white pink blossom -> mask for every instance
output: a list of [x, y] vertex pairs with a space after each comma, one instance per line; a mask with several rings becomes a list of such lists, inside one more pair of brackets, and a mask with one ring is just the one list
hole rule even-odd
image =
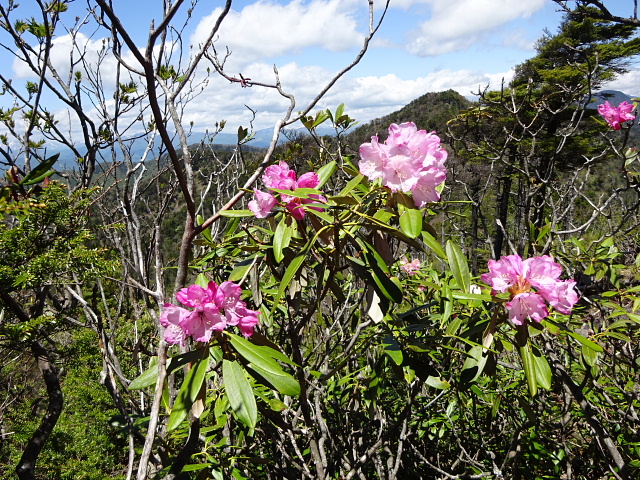
[[[294, 196], [278, 193], [264, 192], [256, 189], [254, 192], [254, 200], [249, 202], [248, 207], [258, 218], [263, 218], [267, 217], [278, 203], [278, 198], [285, 203], [285, 207], [295, 219], [300, 220], [305, 217], [305, 212], [301, 205], [313, 203], [326, 203], [326, 197], [316, 194], [310, 194], [308, 198], [299, 198]], [[280, 161], [278, 164], [272, 165], [266, 168], [262, 179], [264, 184], [268, 189], [275, 190], [285, 190], [294, 191], [299, 188], [308, 188], [315, 189], [319, 184], [319, 178], [315, 172], [309, 172], [304, 174], [298, 179], [295, 171], [291, 170], [286, 162]], [[322, 209], [318, 207], [309, 207], [318, 210]]]
[[616, 107], [611, 106], [607, 100], [605, 103], [598, 106], [598, 111], [604, 118], [609, 125], [615, 130], [620, 130], [623, 122], [632, 121], [636, 118], [632, 113], [635, 107], [634, 105], [624, 101]]
[[547, 304], [563, 314], [569, 314], [577, 301], [578, 297], [575, 287], [576, 282], [572, 280], [559, 280], [563, 268], [548, 256], [534, 257], [524, 260], [518, 255], [503, 256], [499, 261], [490, 260], [488, 264], [489, 272], [481, 275], [482, 281], [491, 286], [494, 292], [509, 292], [511, 296], [509, 300], [505, 305], [512, 322], [517, 325], [524, 325], [528, 319], [538, 322], [549, 315]]
[[417, 273], [421, 266], [421, 262], [417, 258], [409, 262], [406, 256], [404, 256], [399, 260], [401, 270], [409, 275], [413, 275]]
[[372, 137], [371, 142], [362, 144], [360, 148], [360, 159], [359, 166], [360, 172], [371, 180], [382, 178], [382, 185], [389, 188], [394, 192], [400, 191], [413, 194], [415, 205], [420, 208], [430, 202], [436, 202], [441, 198], [436, 188], [444, 182], [446, 178], [445, 162], [447, 158], [447, 152], [440, 146], [440, 139], [434, 132], [428, 133], [424, 130], [418, 130], [414, 122], [407, 122], [400, 125], [392, 124], [389, 128], [389, 135], [384, 144], [380, 144], [377, 136]]
[[182, 289], [176, 294], [176, 298], [185, 306], [194, 309], [190, 310], [166, 302], [159, 321], [165, 328], [164, 337], [167, 343], [184, 345], [187, 337], [191, 337], [195, 342], [209, 342], [214, 331], [221, 331], [230, 325], [238, 327], [244, 336], [248, 337], [252, 335], [253, 329], [258, 322], [257, 316], [259, 312], [248, 309], [244, 301], [240, 300], [241, 292], [241, 287], [233, 282], [224, 282], [219, 285], [211, 280], [205, 289], [197, 284]]

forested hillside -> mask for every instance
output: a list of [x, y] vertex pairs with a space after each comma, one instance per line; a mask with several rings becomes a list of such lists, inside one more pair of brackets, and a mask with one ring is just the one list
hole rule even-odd
[[[37, 17], [25, 15], [16, 3], [0, 4], [0, 44], [36, 81], [0, 76], [3, 96], [11, 105], [0, 109], [0, 160], [4, 173], [0, 194], [0, 479], [271, 479], [515, 479], [634, 479], [640, 477], [640, 294], [640, 167], [635, 134], [637, 105], [618, 93], [602, 90], [640, 55], [637, 16], [616, 17], [599, 2], [555, 1], [565, 14], [561, 26], [538, 40], [535, 56], [516, 66], [514, 80], [471, 101], [452, 90], [426, 93], [396, 112], [358, 126], [345, 104], [319, 110], [319, 102], [366, 53], [390, 7], [368, 1], [368, 29], [353, 60], [321, 85], [310, 81], [311, 99], [304, 103], [286, 88], [289, 78], [275, 67], [264, 82], [236, 72], [231, 51], [217, 44], [221, 25], [234, 20], [230, 0], [211, 13], [194, 3], [166, 2], [163, 14], [134, 39], [117, 1], [91, 0], [87, 5], [57, 0], [37, 5]], [[230, 98], [238, 104], [250, 88], [276, 93], [281, 110], [268, 148], [251, 148], [253, 122], [238, 128], [236, 146], [214, 144], [225, 122], [216, 122], [208, 142], [195, 133], [186, 112], [215, 77], [234, 88]], [[183, 45], [184, 33], [197, 14], [213, 20], [202, 44]], [[64, 36], [72, 47], [61, 63], [55, 45]], [[71, 169], [53, 150], [75, 160]]]

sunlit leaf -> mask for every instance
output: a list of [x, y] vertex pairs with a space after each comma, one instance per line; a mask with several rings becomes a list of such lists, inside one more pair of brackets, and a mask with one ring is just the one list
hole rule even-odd
[[167, 426], [167, 431], [171, 431], [178, 427], [186, 418], [188, 413], [204, 385], [205, 375], [209, 365], [209, 358], [208, 349], [202, 349], [203, 357], [198, 359], [192, 366], [187, 374], [179, 391], [170, 414]]
[[253, 390], [246, 376], [246, 373], [242, 366], [236, 362], [224, 359], [222, 366], [224, 387], [231, 407], [236, 417], [253, 431], [257, 422], [257, 406]]

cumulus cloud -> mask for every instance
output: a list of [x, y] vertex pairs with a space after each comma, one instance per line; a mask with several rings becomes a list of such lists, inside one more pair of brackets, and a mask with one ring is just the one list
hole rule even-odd
[[[76, 32], [75, 37], [69, 34], [57, 36], [53, 40], [50, 55], [50, 61], [60, 78], [65, 82], [69, 81], [70, 75], [73, 83], [75, 72], [79, 72], [85, 80], [90, 78], [99, 83], [107, 92], [111, 92], [115, 89], [118, 72], [118, 62], [109, 50], [110, 46], [107, 38], [90, 38], [81, 32]], [[27, 63], [15, 57], [12, 65], [15, 78], [20, 79], [37, 78], [29, 67]], [[129, 65], [137, 69], [141, 69], [134, 56], [130, 51], [124, 51], [122, 55], [123, 60]], [[119, 82], [124, 83], [133, 78], [123, 67], [120, 71]]]
[[[340, 0], [313, 0], [309, 2], [295, 0], [285, 5], [266, 0], [261, 0], [245, 7], [240, 11], [230, 11], [222, 24], [215, 44], [220, 50], [227, 46], [233, 53], [231, 61], [248, 63], [259, 59], [272, 58], [287, 54], [299, 53], [309, 47], [319, 47], [333, 52], [344, 51], [361, 44], [363, 35], [357, 31], [357, 24], [354, 10]], [[222, 10], [218, 8], [201, 20], [190, 40], [191, 44], [195, 46], [204, 43]]]
[[430, 0], [432, 15], [430, 19], [420, 24], [419, 28], [409, 33], [411, 40], [407, 47], [410, 52], [420, 56], [438, 55], [464, 49], [469, 47], [480, 41], [483, 35], [498, 28], [515, 19], [528, 17], [544, 6], [546, 0], [522, 0], [518, 1], [508, 0], [462, 0], [455, 2], [447, 0]]
[[640, 96], [640, 67], [636, 67], [631, 69], [626, 73], [618, 76], [614, 81], [610, 82], [603, 86], [603, 89], [612, 90], [617, 90], [632, 96]]
[[[362, 123], [392, 113], [423, 94], [452, 89], [469, 98], [484, 88], [499, 88], [503, 79], [507, 82], [512, 78], [513, 72], [486, 74], [469, 70], [455, 70], [443, 69], [415, 79], [403, 79], [394, 74], [345, 78], [338, 82], [312, 111], [329, 108], [334, 109], [341, 103], [345, 103], [347, 113]], [[252, 116], [246, 105], [256, 111], [255, 128], [260, 129], [270, 127], [283, 116], [289, 106], [288, 101], [273, 90], [256, 87], [242, 89], [238, 84], [214, 83], [194, 102], [186, 107], [185, 121], [194, 121], [194, 130], [203, 130], [211, 127], [215, 121], [225, 119], [231, 132], [239, 125], [248, 126]], [[294, 112], [301, 110], [313, 99], [323, 85], [329, 81], [334, 72], [315, 66], [302, 66], [292, 62], [279, 68], [283, 89], [294, 95], [297, 102]], [[260, 62], [251, 65], [247, 68], [259, 75], [267, 76], [271, 67]]]

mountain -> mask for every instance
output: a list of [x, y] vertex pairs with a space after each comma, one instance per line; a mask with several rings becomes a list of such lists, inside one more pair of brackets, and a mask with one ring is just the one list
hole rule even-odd
[[617, 105], [625, 101], [631, 104], [634, 97], [628, 95], [622, 92], [614, 90], [603, 90], [594, 94], [595, 99], [593, 100], [596, 104], [604, 101], [608, 101], [612, 105]]
[[441, 92], [431, 92], [421, 96], [397, 111], [362, 125], [345, 137], [350, 145], [358, 145], [370, 141], [372, 135], [377, 135], [381, 143], [387, 138], [387, 130], [390, 124], [395, 123], [413, 122], [420, 129], [442, 133], [446, 132], [447, 122], [461, 111], [471, 108], [475, 104], [453, 90], [449, 90]]
[[[229, 146], [233, 146], [237, 145], [238, 137], [237, 133], [231, 133], [221, 132], [214, 136], [206, 132], [192, 132], [189, 137], [189, 142], [191, 146], [197, 145], [203, 142], [211, 144], [215, 150], [228, 150]], [[76, 166], [76, 159], [72, 152], [67, 148], [58, 144], [53, 144], [46, 147], [46, 157], [59, 153], [60, 155], [56, 168], [68, 169]], [[266, 148], [269, 146], [273, 136], [273, 128], [267, 128], [255, 131], [254, 136], [242, 147], [248, 150], [258, 150]], [[130, 154], [133, 159], [134, 163], [140, 160], [144, 154], [148, 144], [146, 138], [140, 138], [133, 141], [131, 144]], [[306, 135], [306, 129], [302, 128], [288, 129], [283, 130], [279, 138], [278, 143], [280, 145], [288, 141], [287, 132], [301, 132]], [[334, 130], [329, 128], [318, 128], [317, 131], [320, 135], [335, 135]], [[116, 155], [117, 160], [122, 160], [124, 157], [121, 151], [117, 150]], [[85, 153], [87, 149], [79, 149], [81, 153]], [[156, 146], [160, 140], [156, 138]], [[151, 160], [154, 157], [148, 157], [147, 160]], [[107, 151], [104, 155], [111, 154]]]

